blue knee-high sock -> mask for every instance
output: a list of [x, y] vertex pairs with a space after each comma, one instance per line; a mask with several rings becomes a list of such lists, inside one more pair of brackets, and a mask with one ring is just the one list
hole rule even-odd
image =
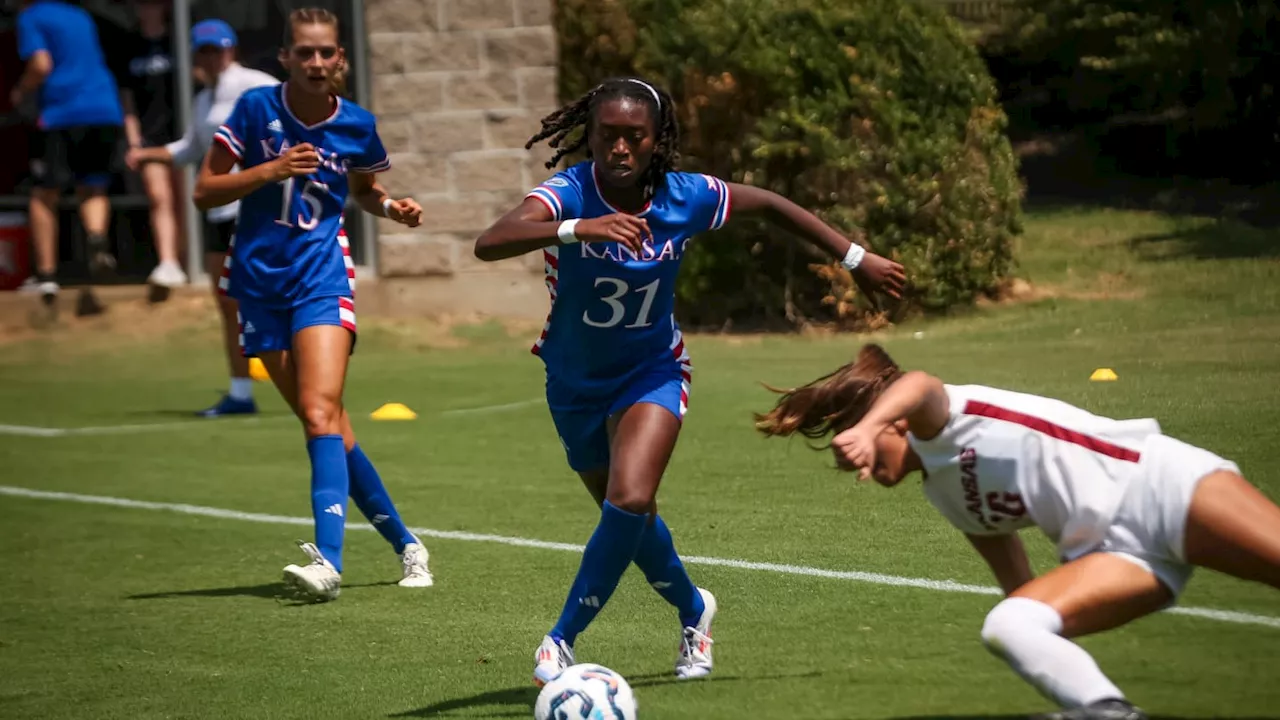
[[359, 509], [375, 528], [393, 547], [396, 553], [402, 553], [406, 544], [417, 541], [403, 523], [381, 480], [376, 469], [357, 443], [345, 456], [350, 479], [350, 496]]
[[306, 442], [312, 470], [311, 481], [312, 507], [315, 526], [315, 543], [321, 553], [335, 568], [338, 572], [342, 572], [342, 550], [349, 477], [342, 435], [325, 435], [311, 438]]
[[656, 516], [645, 530], [634, 559], [635, 564], [641, 569], [650, 585], [666, 600], [677, 609], [683, 627], [695, 627], [705, 608], [702, 597], [688, 575], [675, 549], [670, 531], [660, 516]]
[[559, 619], [550, 634], [573, 646], [578, 634], [583, 632], [607, 602], [634, 557], [644, 531], [648, 516], [636, 514], [619, 509], [606, 501], [603, 505], [600, 522], [586, 546], [578, 573], [571, 588]]

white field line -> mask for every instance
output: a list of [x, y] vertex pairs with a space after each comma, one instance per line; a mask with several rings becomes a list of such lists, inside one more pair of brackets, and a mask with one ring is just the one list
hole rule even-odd
[[[717, 566], [744, 570], [923, 589], [941, 592], [962, 593], [999, 596], [1002, 592], [994, 587], [958, 583], [953, 581], [906, 577], [858, 571], [840, 571], [797, 565], [755, 562], [735, 559], [698, 556], [683, 556], [686, 564]], [[247, 512], [187, 504], [143, 501], [123, 498], [37, 490], [20, 487], [0, 485], [0, 495], [170, 512], [199, 516], [271, 524], [310, 526], [313, 518]], [[510, 546], [581, 553], [583, 549], [581, 545], [499, 535], [420, 528], [410, 528], [416, 535], [449, 540], [496, 543]], [[1174, 607], [1164, 612], [1230, 623], [1262, 626], [1280, 629], [1280, 618], [1234, 611], [1192, 607]], [[349, 530], [372, 530], [371, 526], [361, 523], [347, 524]]]
[[0, 424], [0, 435], [11, 435], [35, 437], [60, 437], [86, 435], [104, 435], [173, 430], [197, 426], [208, 427], [223, 427], [245, 425], [254, 425], [286, 419], [292, 419], [292, 416], [275, 416], [263, 418], [223, 419], [215, 425], [208, 420], [197, 419], [159, 423], [131, 424], [108, 426], [93, 426], [74, 428], [57, 428], [34, 426]]
[[[229, 426], [251, 425], [294, 418], [291, 414], [276, 416], [218, 420], [215, 424], [208, 420], [196, 419], [171, 422], [71, 428], [60, 428], [5, 424], [0, 424], [0, 435], [8, 435], [46, 438], [89, 435], [103, 435], [175, 430], [193, 427], [212, 427], [225, 428]], [[496, 405], [445, 410], [438, 413], [442, 416], [485, 414], [521, 408], [543, 402], [542, 397], [527, 400]]]
[[526, 400], [503, 404], [477, 407], [446, 410], [439, 412], [440, 415], [447, 416], [477, 414], [485, 414], [521, 408], [545, 402], [544, 398], [539, 397]]

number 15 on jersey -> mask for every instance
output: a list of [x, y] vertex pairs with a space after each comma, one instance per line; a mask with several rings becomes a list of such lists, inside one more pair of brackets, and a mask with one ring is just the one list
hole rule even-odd
[[299, 209], [295, 216], [291, 217], [291, 213], [296, 177], [290, 177], [279, 183], [282, 187], [282, 204], [280, 217], [274, 222], [287, 227], [297, 227], [307, 231], [317, 228], [321, 218], [323, 206], [318, 193], [327, 193], [329, 189], [326, 183], [306, 179], [301, 191], [302, 202], [309, 208], [309, 218]]

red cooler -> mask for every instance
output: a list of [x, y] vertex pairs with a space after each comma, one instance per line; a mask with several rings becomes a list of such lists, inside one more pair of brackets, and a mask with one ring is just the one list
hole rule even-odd
[[30, 242], [29, 229], [25, 213], [0, 213], [0, 291], [17, 289], [29, 276], [30, 266], [29, 254]]

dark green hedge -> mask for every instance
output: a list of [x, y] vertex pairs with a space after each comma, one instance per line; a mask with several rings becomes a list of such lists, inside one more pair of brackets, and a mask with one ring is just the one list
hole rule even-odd
[[[967, 304], [998, 288], [1011, 268], [1013, 239], [1019, 230], [1021, 188], [993, 86], [984, 64], [953, 22], [936, 8], [897, 0], [579, 0], [559, 0], [557, 24], [561, 43], [561, 94], [568, 99], [610, 75], [638, 73], [664, 84], [680, 104], [685, 168], [772, 189], [809, 208], [840, 229], [865, 236], [878, 252], [894, 257], [907, 266], [912, 287], [902, 310], [940, 311]], [[754, 327], [817, 322], [857, 328], [885, 321], [855, 290], [848, 276], [807, 246], [776, 237], [776, 231], [752, 222], [737, 222], [732, 229], [702, 237], [686, 259], [679, 289], [681, 321], [699, 327]]]

